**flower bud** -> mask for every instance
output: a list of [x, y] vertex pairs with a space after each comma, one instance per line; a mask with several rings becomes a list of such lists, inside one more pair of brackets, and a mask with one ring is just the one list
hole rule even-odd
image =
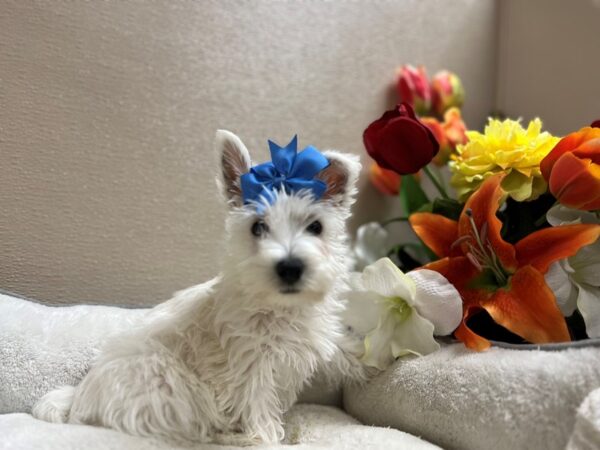
[[432, 108], [435, 114], [436, 114], [440, 117], [451, 107], [461, 107], [464, 101], [464, 91], [461, 80], [456, 74], [445, 70], [437, 73], [433, 78], [431, 82], [431, 88]]
[[412, 106], [416, 113], [420, 115], [427, 114], [431, 107], [431, 91], [427, 75], [424, 67], [420, 66], [416, 68], [410, 65], [404, 65], [397, 71], [397, 90], [401, 101], [407, 103]]

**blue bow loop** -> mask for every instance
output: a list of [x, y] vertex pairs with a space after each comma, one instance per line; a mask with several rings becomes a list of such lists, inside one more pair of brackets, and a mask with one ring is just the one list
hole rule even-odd
[[325, 182], [315, 178], [318, 173], [330, 165], [326, 157], [313, 146], [309, 146], [299, 153], [297, 151], [297, 136], [294, 137], [287, 146], [281, 147], [272, 141], [268, 141], [272, 161], [252, 167], [248, 173], [242, 175], [240, 179], [244, 204], [253, 203], [260, 205], [266, 202], [272, 204], [275, 199], [275, 191], [284, 191], [290, 194], [304, 190], [310, 192], [316, 200], [321, 198], [325, 193], [327, 186]]

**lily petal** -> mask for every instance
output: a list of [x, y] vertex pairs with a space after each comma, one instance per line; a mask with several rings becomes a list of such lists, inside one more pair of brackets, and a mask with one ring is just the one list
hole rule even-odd
[[435, 261], [424, 266], [423, 269], [426, 269], [438, 272], [447, 279], [450, 283], [454, 285], [459, 292], [462, 292], [470, 280], [477, 275], [478, 271], [467, 258], [463, 256], [457, 257], [448, 257]]
[[476, 312], [481, 311], [482, 308], [478, 306], [466, 306], [462, 321], [454, 334], [457, 339], [465, 344], [467, 348], [477, 351], [483, 351], [488, 349], [491, 345], [490, 341], [476, 334], [468, 327], [467, 322]]
[[462, 321], [454, 333], [454, 336], [472, 350], [481, 351], [488, 349], [491, 345], [489, 341], [473, 332], [467, 325], [468, 320], [477, 312], [482, 309], [480, 305], [481, 301], [485, 300], [490, 295], [486, 291], [480, 290], [465, 289], [468, 283], [478, 272], [476, 268], [470, 263], [466, 257], [457, 257], [453, 258], [446, 258], [427, 264], [425, 268], [439, 272], [455, 286], [462, 295], [463, 309]]
[[521, 266], [531, 265], [542, 273], [546, 273], [550, 265], [555, 261], [572, 256], [578, 252], [580, 248], [595, 242], [600, 236], [600, 225], [590, 224], [577, 224], [543, 229], [533, 233], [524, 238], [515, 245], [518, 260]]
[[586, 333], [591, 338], [596, 338], [600, 337], [600, 288], [583, 285], [579, 285], [579, 294], [577, 302], [580, 311], [586, 325]]
[[462, 300], [460, 294], [452, 284], [442, 275], [438, 272], [432, 270], [423, 269], [410, 272], [407, 275], [414, 281], [416, 286], [415, 307], [419, 314], [432, 323], [435, 327], [434, 334], [440, 336], [450, 335], [457, 328], [461, 321], [462, 317]]
[[383, 370], [393, 362], [394, 358], [390, 342], [395, 332], [396, 322], [393, 316], [389, 315], [372, 331], [365, 337], [365, 353], [361, 359], [365, 365], [377, 368]]
[[423, 356], [438, 350], [440, 346], [433, 337], [434, 325], [428, 320], [420, 316], [414, 308], [409, 317], [401, 323], [396, 325], [391, 342], [391, 347], [392, 353], [395, 358], [409, 354], [414, 354]]
[[591, 286], [600, 287], [600, 241], [596, 241], [594, 244], [584, 247], [574, 256], [569, 258], [568, 262], [573, 274], [572, 276], [575, 282], [579, 284], [587, 284]]
[[[501, 183], [503, 179], [503, 175], [499, 174], [489, 177], [468, 200], [460, 217], [459, 222], [459, 237], [473, 235], [472, 226], [466, 211], [471, 210], [473, 219], [478, 230], [480, 232], [484, 224], [487, 223], [487, 238], [503, 266], [507, 271], [512, 271], [516, 269], [518, 265], [513, 245], [503, 240], [501, 234], [502, 222], [497, 218], [496, 213], [500, 205], [506, 197], [506, 193], [501, 187]], [[468, 251], [467, 243], [462, 243], [464, 253]]]
[[554, 293], [557, 303], [562, 313], [566, 317], [571, 316], [577, 307], [577, 290], [573, 285], [568, 275], [562, 267], [560, 262], [554, 262], [545, 275], [545, 280], [547, 285]]
[[563, 342], [571, 340], [564, 318], [556, 303], [554, 295], [544, 281], [544, 277], [538, 270], [531, 266], [526, 266], [519, 269], [512, 277], [510, 281], [510, 290], [500, 289], [488, 299], [481, 302], [481, 306], [491, 315], [495, 322], [503, 326], [514, 333], [533, 343]]
[[398, 297], [404, 300], [413, 307], [416, 289], [414, 282], [406, 275], [388, 258], [382, 258], [364, 269], [362, 277], [362, 281], [365, 289], [376, 293], [384, 297]]
[[450, 256], [452, 252], [452, 244], [458, 239], [458, 223], [441, 215], [430, 213], [414, 213], [409, 217], [409, 221], [414, 231], [421, 240], [439, 257], [443, 257]]
[[556, 226], [585, 223], [586, 224], [600, 223], [598, 217], [592, 212], [569, 208], [561, 204], [557, 204], [550, 208], [546, 215], [547, 220], [552, 226]]

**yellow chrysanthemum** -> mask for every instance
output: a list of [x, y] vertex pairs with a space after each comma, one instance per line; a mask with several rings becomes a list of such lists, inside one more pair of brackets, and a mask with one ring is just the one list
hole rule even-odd
[[542, 160], [552, 149], [560, 139], [546, 132], [541, 132], [542, 122], [537, 118], [531, 121], [525, 130], [518, 121], [508, 119], [503, 121], [490, 118], [483, 134], [476, 131], [467, 131], [468, 140], [466, 144], [457, 146], [457, 152], [449, 163], [452, 174], [451, 183], [456, 189], [460, 201], [464, 201], [478, 188], [485, 179], [497, 173], [507, 173], [501, 186], [514, 199], [518, 201], [534, 200], [548, 189], [539, 167]]

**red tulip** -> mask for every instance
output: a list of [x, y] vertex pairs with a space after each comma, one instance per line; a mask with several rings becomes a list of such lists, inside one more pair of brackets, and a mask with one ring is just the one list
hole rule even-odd
[[424, 67], [420, 66], [416, 68], [410, 65], [404, 65], [398, 69], [397, 78], [397, 90], [401, 101], [410, 104], [416, 110], [418, 114], [427, 114], [431, 107], [431, 92], [427, 75]]
[[428, 164], [439, 151], [439, 144], [431, 130], [417, 119], [411, 106], [406, 103], [402, 103], [392, 110], [385, 112], [381, 118], [370, 124], [363, 134], [363, 140], [368, 153], [381, 167], [395, 172], [401, 175], [415, 173]]
[[593, 128], [600, 128], [600, 119], [595, 121], [591, 124], [592, 129]]
[[600, 128], [585, 127], [580, 130], [570, 134], [561, 140], [541, 162], [541, 170], [544, 177], [548, 182], [550, 191], [562, 205], [581, 210], [600, 210]]

